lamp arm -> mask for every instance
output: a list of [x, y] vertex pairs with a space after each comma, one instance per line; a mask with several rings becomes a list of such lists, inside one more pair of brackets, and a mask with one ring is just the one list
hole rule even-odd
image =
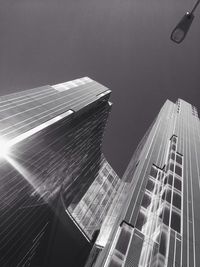
[[198, 0], [195, 4], [193, 8], [190, 13], [191, 14], [193, 14], [200, 2], [200, 0]]

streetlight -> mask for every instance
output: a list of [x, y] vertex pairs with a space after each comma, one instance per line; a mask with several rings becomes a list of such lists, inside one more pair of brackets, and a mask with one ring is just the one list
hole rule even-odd
[[194, 12], [199, 4], [200, 2], [200, 0], [197, 0], [193, 8], [190, 12], [186, 12], [186, 14], [185, 14], [177, 25], [172, 32], [170, 38], [173, 41], [179, 44], [180, 43], [183, 41], [186, 36], [187, 33], [191, 25], [194, 18]]

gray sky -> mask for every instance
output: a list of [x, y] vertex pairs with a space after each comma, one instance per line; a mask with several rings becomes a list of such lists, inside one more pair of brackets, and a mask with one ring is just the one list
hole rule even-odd
[[118, 174], [123, 173], [138, 143], [153, 120], [166, 99], [174, 101], [179, 97], [193, 104], [198, 108], [200, 107], [200, 92], [199, 88], [200, 76], [200, 6], [196, 13], [195, 19], [185, 41], [180, 45], [173, 44], [169, 38], [171, 31], [183, 14], [192, 7], [194, 2], [190, 0], [82, 0], [0, 0], [0, 95], [48, 84], [54, 84], [78, 78], [83, 76], [87, 76], [109, 87], [112, 91], [113, 108], [109, 120], [104, 140], [104, 153]]

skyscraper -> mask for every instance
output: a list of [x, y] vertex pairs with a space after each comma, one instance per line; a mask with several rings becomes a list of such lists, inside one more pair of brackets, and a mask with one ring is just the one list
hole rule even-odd
[[124, 175], [122, 180], [129, 184], [129, 190], [127, 194], [127, 198], [123, 204], [108, 242], [92, 265], [96, 267], [137, 267], [195, 267], [200, 266], [200, 232], [199, 228], [200, 216], [200, 174], [199, 170], [200, 166], [200, 123], [196, 107], [180, 99], [175, 103], [167, 100], [153, 123], [139, 145]]
[[175, 103], [167, 100], [156, 118], [139, 144], [121, 180], [107, 161], [102, 151], [102, 140], [111, 105], [109, 98], [111, 90], [89, 78], [85, 77], [76, 80], [51, 86], [45, 86], [1, 97], [0, 102], [0, 267], [60, 267], [64, 266], [79, 267], [194, 267], [200, 266], [200, 232], [198, 225], [200, 218], [199, 210], [200, 192], [200, 124], [196, 108], [188, 103], [180, 99]]
[[0, 97], [0, 104], [0, 248], [0, 266], [4, 267], [29, 266], [40, 267], [49, 266], [83, 266], [91, 248], [99, 232], [106, 215], [110, 213], [109, 209], [116, 200], [119, 191], [123, 191], [123, 187], [118, 176], [107, 162], [101, 150], [102, 137], [111, 105], [108, 100], [110, 93], [109, 89], [86, 77], [72, 81], [51, 86], [45, 86]]

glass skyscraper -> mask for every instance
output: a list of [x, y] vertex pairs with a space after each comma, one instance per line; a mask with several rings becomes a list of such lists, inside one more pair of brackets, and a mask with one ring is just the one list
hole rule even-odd
[[4, 267], [29, 266], [39, 267], [48, 266], [83, 266], [90, 250], [99, 233], [103, 222], [107, 215], [112, 204], [116, 200], [118, 192], [123, 190], [120, 179], [108, 163], [102, 153], [101, 148], [103, 133], [110, 110], [111, 104], [108, 100], [110, 93], [109, 89], [86, 77], [72, 81], [51, 86], [45, 86], [4, 96], [0, 100], [0, 266]]
[[193, 267], [200, 266], [200, 232], [199, 228], [200, 216], [200, 174], [199, 170], [200, 166], [200, 124], [196, 107], [180, 99], [175, 103], [167, 100], [153, 123], [139, 145], [125, 173], [123, 178], [129, 185], [129, 190], [125, 201], [123, 205], [108, 243], [99, 255], [96, 261], [92, 266], [111, 267]]
[[111, 90], [89, 78], [85, 77], [68, 82], [36, 88], [0, 97], [0, 266], [7, 267], [121, 267], [200, 267], [200, 232], [199, 228], [200, 216], [199, 210], [200, 194], [200, 124], [196, 108], [188, 103], [179, 99], [175, 104], [168, 99], [142, 139], [121, 179], [112, 168], [102, 152], [102, 140], [111, 105], [109, 98]]

